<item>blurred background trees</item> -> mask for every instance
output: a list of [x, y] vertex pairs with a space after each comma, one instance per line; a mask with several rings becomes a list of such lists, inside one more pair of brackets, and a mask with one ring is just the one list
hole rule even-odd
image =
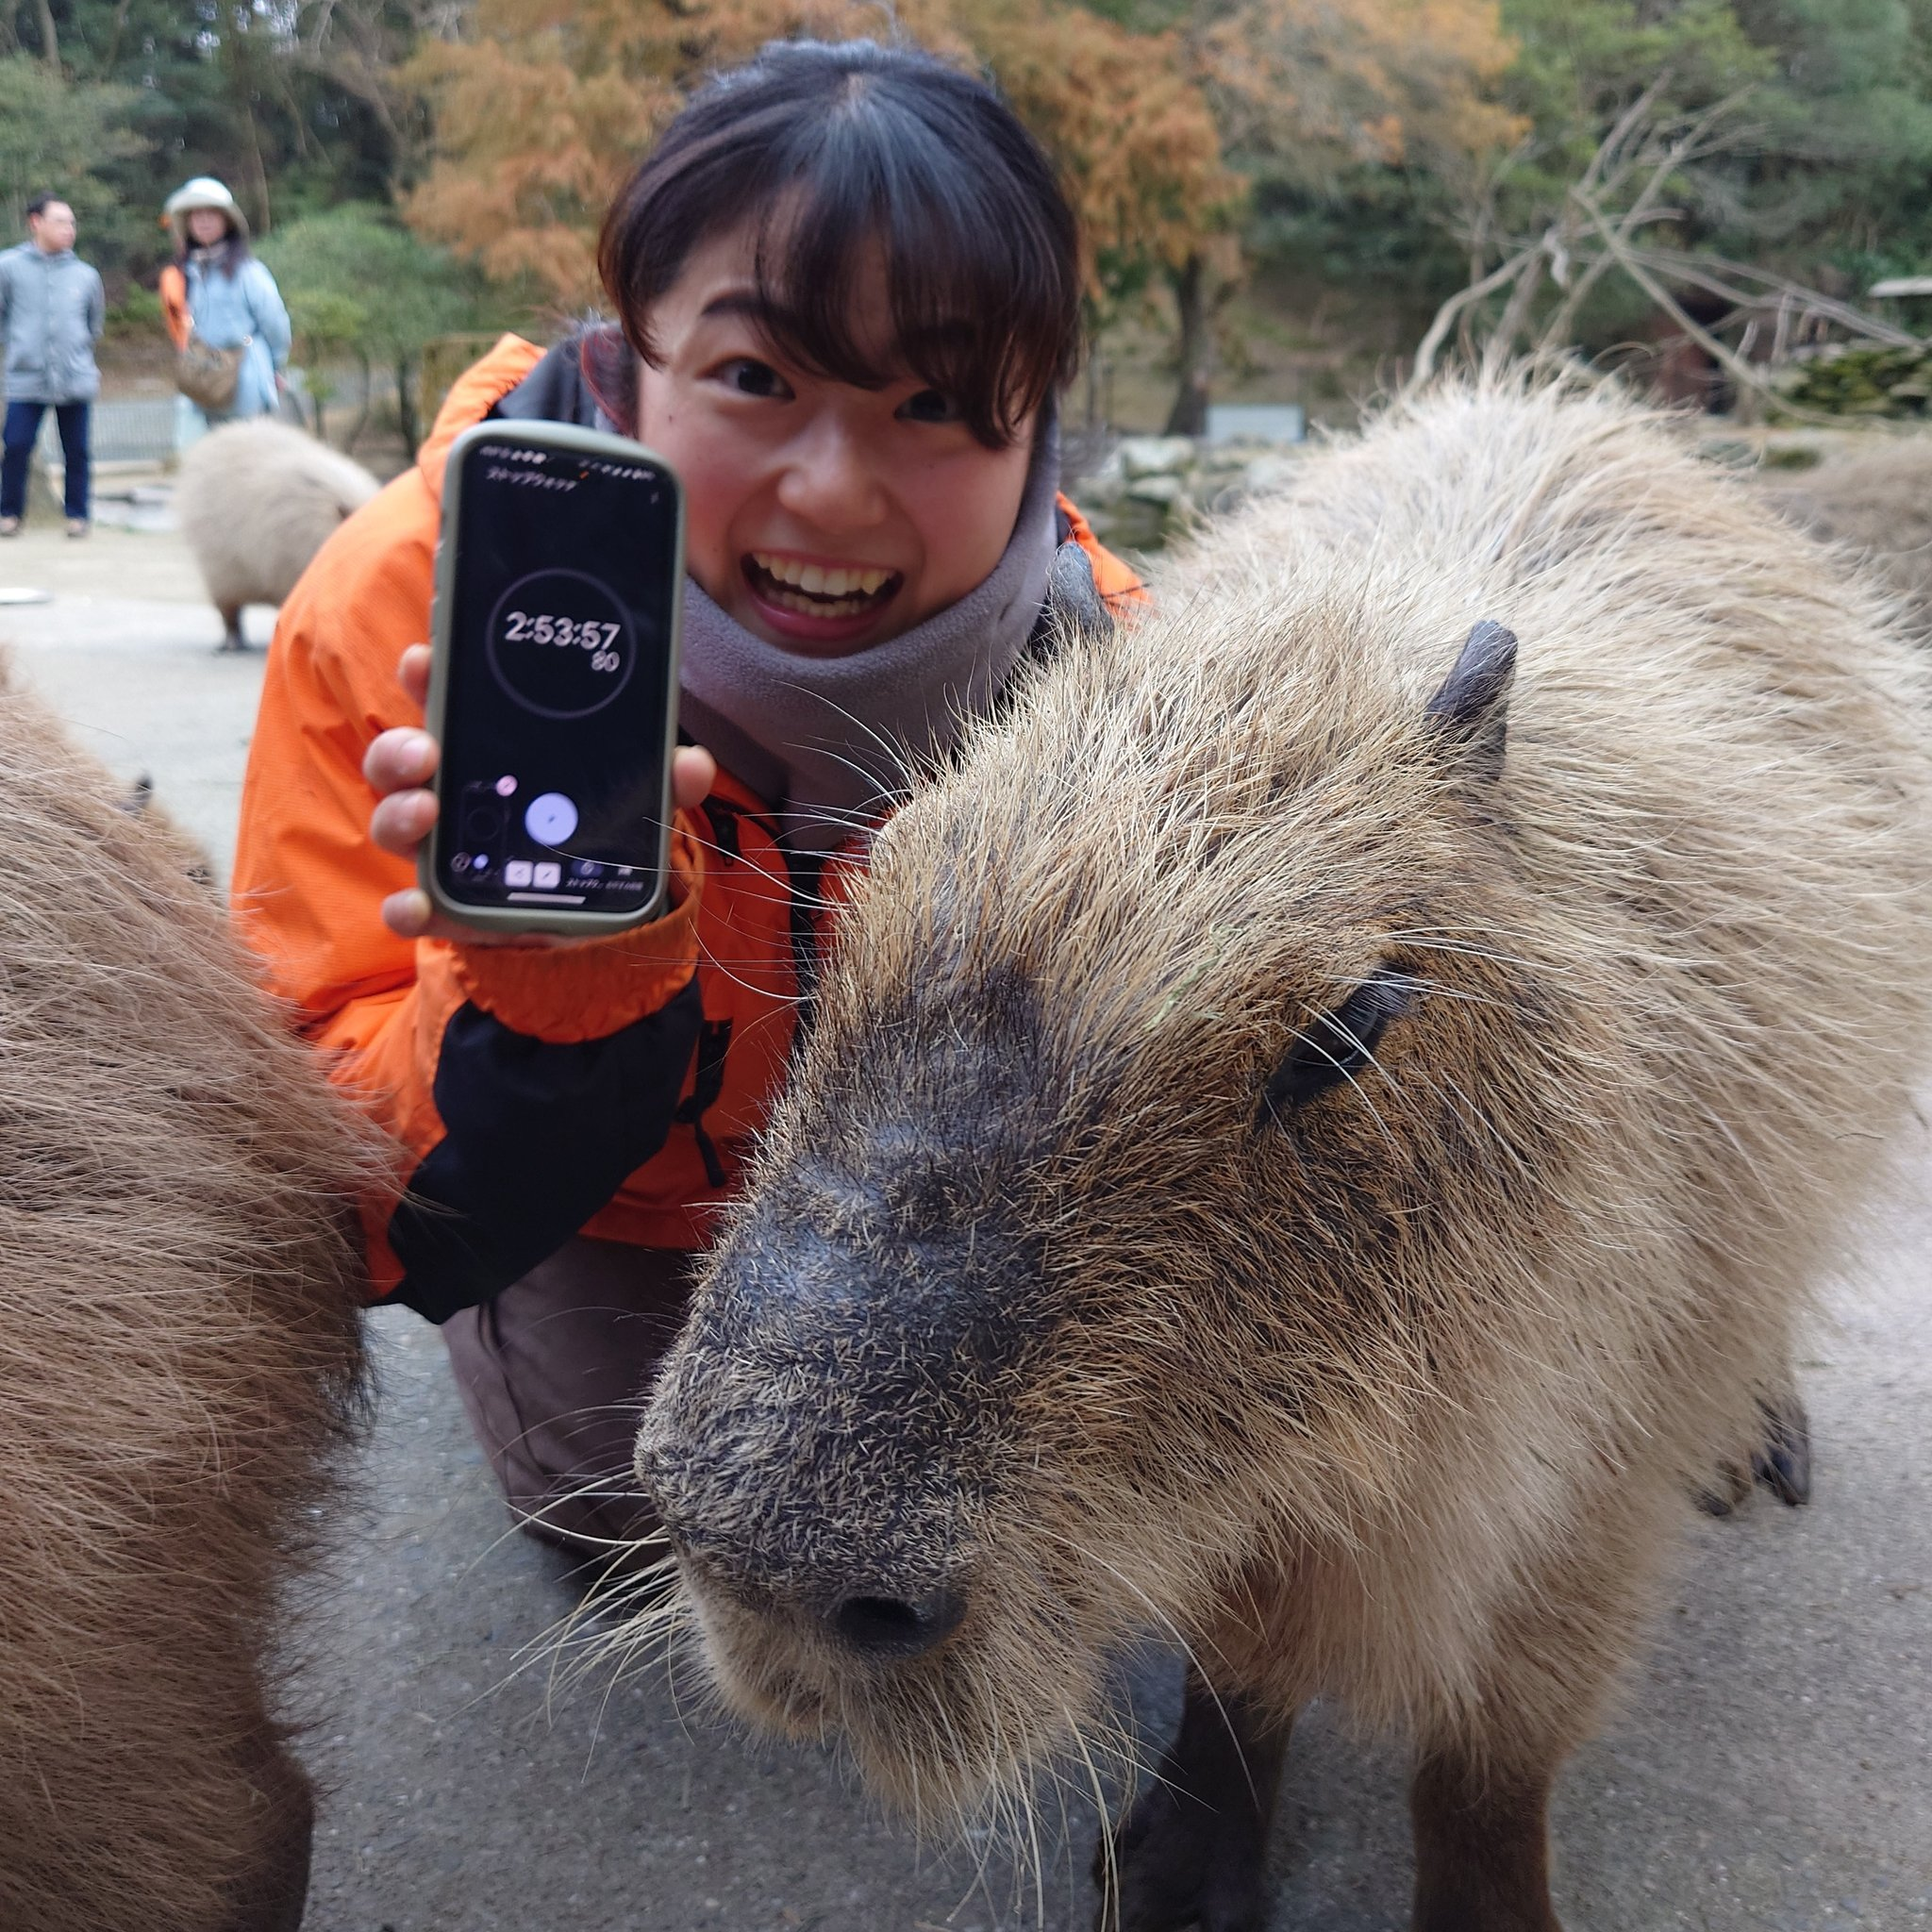
[[892, 12], [862, 0], [0, 0], [0, 200], [8, 218], [42, 186], [73, 198], [115, 295], [152, 282], [166, 251], [158, 205], [168, 188], [195, 172], [221, 175], [247, 208], [310, 351], [389, 369], [408, 435], [423, 343], [442, 331], [512, 322], [541, 332], [594, 300], [593, 231], [609, 192], [693, 82], [778, 35], [905, 34], [993, 75], [1061, 163], [1087, 224], [1089, 311], [1108, 368], [1140, 358], [1151, 379], [1128, 414], [1193, 429], [1216, 387], [1313, 384], [1307, 398], [1404, 377], [1446, 303], [1432, 352], [1569, 343], [1589, 353], [1693, 341], [1686, 322], [1743, 360], [1840, 325], [1810, 297], [1855, 305], [1880, 276], [1932, 273], [1932, 0], [901, 0]]
[[[424, 356], [430, 343], [453, 333], [481, 332], [494, 320], [508, 320], [524, 306], [511, 291], [491, 285], [479, 268], [424, 240], [379, 205], [351, 203], [287, 220], [260, 240], [258, 251], [275, 274], [288, 305], [305, 367], [325, 369], [341, 355], [351, 357], [360, 367], [359, 401], [366, 409], [373, 366], [380, 365], [391, 383], [400, 438], [412, 455], [423, 435], [421, 378]], [[311, 398], [320, 432], [328, 391], [317, 393], [310, 376]], [[354, 443], [359, 424], [345, 438]]]

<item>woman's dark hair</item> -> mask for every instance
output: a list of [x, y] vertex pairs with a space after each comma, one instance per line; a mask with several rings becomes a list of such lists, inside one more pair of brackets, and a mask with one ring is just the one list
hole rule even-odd
[[[224, 214], [226, 229], [223, 240], [202, 252], [206, 255], [208, 266], [231, 279], [253, 253], [248, 241], [231, 218]], [[184, 219], [181, 224], [177, 247], [177, 260], [184, 264], [197, 250], [188, 232], [188, 222]]]
[[[954, 398], [975, 437], [991, 448], [1010, 444], [1021, 422], [1074, 372], [1081, 343], [1077, 224], [1045, 154], [990, 86], [919, 51], [858, 42], [778, 42], [695, 93], [612, 206], [600, 236], [599, 269], [632, 348], [652, 361], [651, 305], [676, 281], [695, 246], [744, 220], [758, 222], [755, 266], [761, 326], [778, 351], [821, 375], [872, 388], [908, 373]], [[895, 336], [885, 366], [851, 334], [850, 297], [872, 246], [883, 247]]]

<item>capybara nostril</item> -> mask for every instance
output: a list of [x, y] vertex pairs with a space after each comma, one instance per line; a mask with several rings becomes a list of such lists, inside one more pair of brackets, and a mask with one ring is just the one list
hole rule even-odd
[[914, 1600], [858, 1593], [841, 1598], [829, 1612], [826, 1621], [842, 1644], [860, 1655], [879, 1659], [909, 1658], [934, 1649], [955, 1631], [965, 1615], [965, 1597], [955, 1591], [941, 1590]]

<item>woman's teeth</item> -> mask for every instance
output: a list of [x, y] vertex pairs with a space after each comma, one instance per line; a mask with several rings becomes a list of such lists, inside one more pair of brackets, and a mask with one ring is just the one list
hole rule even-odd
[[874, 602], [888, 585], [896, 586], [898, 573], [874, 567], [823, 566], [800, 561], [755, 551], [748, 558], [764, 581], [758, 589], [776, 607], [813, 617], [833, 618], [857, 615]]

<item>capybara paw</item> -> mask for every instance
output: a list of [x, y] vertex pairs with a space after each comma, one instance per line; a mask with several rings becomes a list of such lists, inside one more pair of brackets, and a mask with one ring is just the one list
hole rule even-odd
[[1261, 1932], [1266, 1919], [1264, 1845], [1257, 1840], [1252, 1819], [1235, 1820], [1165, 1783], [1142, 1792], [1109, 1842], [1104, 1840], [1096, 1854], [1094, 1876], [1101, 1897], [1094, 1932], [1179, 1932], [1198, 1926], [1200, 1932]]
[[1697, 1491], [1697, 1504], [1708, 1514], [1719, 1517], [1730, 1516], [1747, 1499], [1755, 1479], [1789, 1507], [1805, 1506], [1811, 1497], [1811, 1458], [1808, 1417], [1800, 1398], [1787, 1391], [1774, 1398], [1759, 1398], [1760, 1436], [1747, 1464], [1729, 1458], [1719, 1464], [1710, 1485]]
[[1774, 1401], [1761, 1400], [1759, 1406], [1764, 1427], [1762, 1441], [1752, 1461], [1753, 1476], [1790, 1507], [1809, 1503], [1811, 1492], [1811, 1454], [1807, 1413], [1796, 1393], [1788, 1391]]

